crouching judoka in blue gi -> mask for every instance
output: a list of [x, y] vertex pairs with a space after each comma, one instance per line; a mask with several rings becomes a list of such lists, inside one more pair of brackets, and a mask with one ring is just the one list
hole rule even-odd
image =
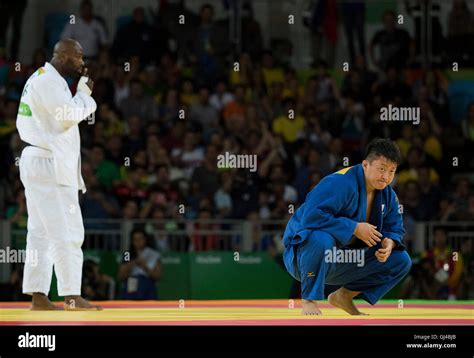
[[294, 278], [301, 282], [303, 314], [316, 315], [322, 314], [315, 301], [324, 299], [325, 284], [341, 287], [327, 298], [331, 304], [353, 315], [362, 314], [353, 303], [353, 298], [358, 296], [373, 305], [407, 275], [411, 266], [411, 260], [402, 241], [405, 232], [402, 220], [402, 208], [394, 191], [390, 185], [393, 180], [397, 166], [401, 161], [400, 151], [394, 142], [386, 139], [376, 139], [367, 146], [366, 158], [361, 164], [346, 168], [325, 177], [309, 192], [304, 203], [298, 208], [288, 223], [283, 238], [285, 247], [284, 262], [287, 270]]

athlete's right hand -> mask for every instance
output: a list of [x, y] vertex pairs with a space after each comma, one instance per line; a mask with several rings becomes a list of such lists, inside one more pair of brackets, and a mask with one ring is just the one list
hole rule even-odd
[[374, 246], [379, 242], [381, 241], [382, 234], [376, 230], [377, 227], [369, 223], [363, 222], [361, 223], [357, 223], [356, 230], [355, 228], [354, 234], [356, 237], [365, 243], [370, 247]]
[[89, 88], [92, 93], [93, 90], [94, 83], [93, 80], [89, 77], [88, 76], [88, 71], [87, 67], [84, 67], [82, 74], [82, 76], [87, 77], [87, 81], [86, 84]]

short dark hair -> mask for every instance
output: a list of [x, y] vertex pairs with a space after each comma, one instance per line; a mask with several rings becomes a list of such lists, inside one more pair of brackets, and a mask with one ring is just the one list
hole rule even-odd
[[214, 7], [213, 5], [209, 3], [206, 3], [202, 5], [200, 9], [200, 13], [202, 13], [205, 9], [209, 9], [210, 10], [214, 13]]
[[379, 157], [382, 156], [393, 162], [397, 164], [397, 167], [402, 161], [402, 157], [399, 149], [396, 143], [389, 139], [375, 138], [367, 145], [365, 159], [370, 161]]
[[386, 10], [383, 15], [383, 18], [387, 17], [385, 16], [390, 16], [394, 18], [396, 18], [396, 14], [394, 10]]

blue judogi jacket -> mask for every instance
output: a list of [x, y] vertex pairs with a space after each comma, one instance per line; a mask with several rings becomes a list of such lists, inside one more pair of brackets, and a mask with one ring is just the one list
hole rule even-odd
[[[322, 230], [332, 235], [336, 240], [337, 246], [344, 247], [351, 242], [357, 223], [362, 222], [369, 222], [373, 225], [377, 226], [377, 230], [382, 233], [383, 238], [388, 237], [396, 242], [396, 249], [406, 249], [401, 240], [405, 233], [402, 216], [399, 209], [399, 201], [392, 187], [388, 185], [385, 189], [376, 191], [369, 220], [366, 219], [367, 199], [365, 179], [362, 164], [346, 168], [325, 177], [307, 194], [305, 202], [298, 208], [287, 224], [283, 237], [285, 247], [298, 244], [306, 240], [311, 233], [316, 230]], [[366, 246], [361, 240], [356, 240], [356, 243]]]

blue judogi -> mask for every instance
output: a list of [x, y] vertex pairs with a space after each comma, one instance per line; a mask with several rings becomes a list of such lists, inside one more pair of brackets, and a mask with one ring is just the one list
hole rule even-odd
[[[324, 300], [324, 284], [339, 286], [355, 291], [361, 291], [361, 297], [373, 305], [402, 279], [410, 270], [411, 260], [402, 241], [405, 232], [398, 200], [394, 191], [389, 185], [383, 190], [376, 190], [369, 220], [366, 219], [367, 199], [365, 179], [362, 164], [343, 169], [326, 177], [307, 195], [306, 200], [296, 211], [288, 223], [283, 238], [285, 247], [284, 260], [286, 268], [293, 277], [302, 283], [302, 298], [309, 300]], [[368, 222], [376, 226], [378, 231], [382, 233], [383, 238], [387, 237], [395, 241], [396, 245], [386, 262], [382, 263], [377, 260], [374, 253], [382, 246], [378, 244], [370, 248], [365, 243], [358, 239], [350, 245], [357, 222]], [[358, 263], [337, 263], [325, 260], [326, 250], [333, 250], [333, 246], [340, 250], [352, 250], [356, 248], [364, 251], [364, 265], [359, 268]]]

